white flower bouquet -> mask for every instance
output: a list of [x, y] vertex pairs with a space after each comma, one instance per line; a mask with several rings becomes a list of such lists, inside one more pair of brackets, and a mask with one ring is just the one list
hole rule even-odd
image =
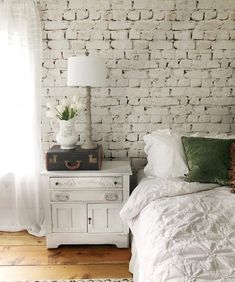
[[82, 108], [82, 106], [80, 102], [78, 97], [74, 96], [73, 95], [72, 99], [68, 99], [68, 98], [62, 100], [61, 104], [55, 106], [50, 103], [47, 103], [47, 107], [48, 109], [46, 113], [46, 116], [50, 118], [57, 118], [61, 120], [68, 120], [72, 119], [77, 116], [80, 112]]

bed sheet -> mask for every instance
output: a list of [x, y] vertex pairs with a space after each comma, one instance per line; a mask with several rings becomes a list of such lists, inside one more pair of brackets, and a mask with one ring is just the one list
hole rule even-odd
[[122, 218], [128, 223], [134, 236], [130, 269], [134, 274], [134, 282], [149, 282], [172, 281], [176, 282], [215, 281], [235, 281], [235, 196], [230, 193], [229, 187], [219, 187], [215, 184], [188, 183], [180, 179], [170, 179], [144, 178], [133, 192], [128, 201], [123, 208], [121, 212]]

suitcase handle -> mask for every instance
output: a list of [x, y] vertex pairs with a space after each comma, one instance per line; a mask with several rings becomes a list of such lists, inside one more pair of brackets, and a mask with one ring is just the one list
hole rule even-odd
[[73, 164], [72, 165], [69, 161], [65, 161], [65, 166], [70, 170], [75, 170], [79, 168], [81, 163], [81, 161], [77, 161]]

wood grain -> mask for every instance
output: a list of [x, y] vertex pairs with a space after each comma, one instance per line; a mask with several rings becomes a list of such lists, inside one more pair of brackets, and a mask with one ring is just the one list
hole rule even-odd
[[108, 264], [119, 263], [126, 263], [129, 261], [130, 257], [129, 251], [111, 246], [60, 246], [59, 248], [51, 250], [47, 250], [45, 246], [0, 246], [0, 265], [4, 265], [8, 266], [13, 265], [40, 265], [69, 264], [99, 264], [104, 263]]
[[84, 245], [68, 246], [61, 246], [56, 249], [47, 250], [44, 237], [40, 238], [30, 235], [26, 232], [18, 232], [14, 233], [0, 232], [0, 281], [24, 280], [49, 279], [68, 279], [91, 278], [123, 278], [132, 277], [128, 270], [130, 255], [130, 249], [119, 249], [114, 246], [106, 245], [88, 246]]
[[0, 267], [0, 276], [3, 281], [20, 280], [32, 280], [36, 279], [40, 280], [55, 279], [77, 279], [100, 278], [123, 278], [132, 277], [128, 271], [128, 264], [105, 264], [95, 265], [89, 264], [91, 265], [60, 265], [50, 266], [52, 265], [44, 266], [8, 266], [4, 266]]
[[41, 245], [42, 246], [46, 246], [45, 238], [36, 237], [28, 234], [29, 235], [23, 234], [18, 234], [18, 231], [14, 236], [13, 234], [15, 233], [10, 234], [10, 233], [4, 235], [1, 231], [0, 236], [0, 246], [11, 246], [15, 245], [24, 246], [31, 246], [35, 245], [37, 246]]

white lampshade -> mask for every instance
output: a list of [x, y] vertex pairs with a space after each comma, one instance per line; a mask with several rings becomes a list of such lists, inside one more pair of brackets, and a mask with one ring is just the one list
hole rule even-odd
[[96, 56], [89, 56], [82, 55], [74, 57], [69, 57], [68, 59], [67, 78], [67, 85], [70, 86], [89, 86], [96, 87], [105, 86], [106, 84], [106, 68], [105, 63], [103, 58]]

